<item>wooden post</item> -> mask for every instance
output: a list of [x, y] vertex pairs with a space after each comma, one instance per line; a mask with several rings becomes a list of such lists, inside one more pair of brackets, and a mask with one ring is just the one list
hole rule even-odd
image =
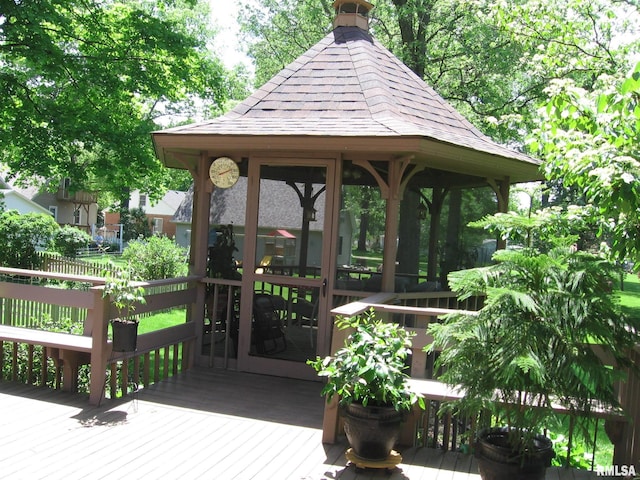
[[28, 343], [27, 350], [28, 348], [27, 365], [27, 381], [30, 385], [34, 383], [34, 376], [33, 372], [34, 362], [34, 345]]
[[386, 201], [385, 237], [384, 241], [383, 256], [382, 286], [381, 291], [392, 292], [395, 290], [395, 279], [397, 248], [397, 244], [399, 213], [401, 197], [400, 190], [401, 175], [398, 162], [389, 162], [389, 195]]
[[336, 443], [339, 431], [339, 411], [338, 400], [335, 396], [333, 399], [325, 404], [323, 420], [323, 429], [322, 442], [332, 444]]
[[[638, 400], [640, 397], [640, 379], [631, 372], [628, 372], [628, 380], [620, 385], [619, 396], [621, 405], [626, 415], [631, 419], [627, 422], [606, 420], [605, 428], [614, 446], [613, 464], [620, 466], [624, 465], [629, 466], [634, 465], [636, 472], [640, 472], [640, 403]], [[636, 347], [636, 349], [630, 353], [631, 359], [636, 365], [640, 365], [640, 347]]]
[[[323, 422], [323, 431], [322, 442], [331, 444], [336, 443], [339, 433], [340, 418], [339, 411], [338, 398], [334, 397], [331, 401], [325, 403]], [[337, 328], [332, 328], [332, 339], [330, 349], [332, 355], [343, 346], [346, 339], [349, 333], [347, 329], [341, 330]]]
[[[194, 180], [191, 247], [189, 268], [192, 275], [206, 276], [209, 232], [209, 216], [211, 197], [213, 186], [208, 174], [209, 164], [209, 158], [207, 152], [203, 151], [200, 156], [196, 171], [192, 173]], [[188, 319], [195, 322], [195, 332], [197, 339], [197, 348], [188, 352], [192, 356], [188, 361], [189, 365], [193, 365], [194, 357], [199, 357], [202, 343], [206, 290], [206, 284], [199, 282], [195, 285], [197, 290], [195, 302], [189, 306]]]
[[[65, 349], [59, 350], [62, 361], [62, 366], [63, 370], [62, 379], [63, 390], [69, 392], [76, 393], [78, 390], [78, 382], [79, 366], [83, 364], [87, 363], [86, 353]], [[93, 370], [91, 376], [93, 378]]]
[[99, 405], [103, 397], [106, 379], [106, 370], [109, 357], [111, 353], [109, 344], [107, 342], [107, 334], [110, 304], [108, 298], [103, 298], [103, 288], [99, 287], [93, 287], [92, 290], [94, 294], [94, 308], [88, 309], [86, 322], [91, 326], [92, 342], [90, 388], [89, 403], [92, 405]]

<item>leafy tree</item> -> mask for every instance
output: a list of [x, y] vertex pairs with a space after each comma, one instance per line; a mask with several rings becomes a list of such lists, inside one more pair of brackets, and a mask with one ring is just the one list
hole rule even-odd
[[266, 83], [269, 79], [322, 38], [329, 30], [333, 13], [332, 0], [307, 1], [289, 0], [263, 0], [258, 7], [243, 3], [238, 20], [247, 45], [248, 55], [255, 61], [255, 81], [258, 86]]
[[121, 222], [123, 225], [123, 235], [125, 241], [151, 237], [152, 232], [150, 224], [145, 212], [142, 208], [129, 209], [126, 216], [121, 214]]
[[611, 238], [612, 254], [619, 260], [637, 260], [640, 256], [640, 132], [640, 63], [629, 75], [621, 79], [608, 76], [599, 77], [592, 92], [581, 88], [571, 81], [555, 81], [548, 90], [550, 98], [540, 110], [541, 117], [539, 129], [531, 136], [530, 147], [546, 159], [545, 172], [550, 180], [562, 180], [563, 185], [583, 192], [588, 205], [582, 209], [590, 213], [593, 220], [599, 221], [601, 236], [609, 234]]
[[167, 237], [161, 236], [153, 236], [149, 238], [141, 240], [135, 240], [129, 243], [122, 253], [123, 259], [127, 261], [130, 269], [136, 277], [145, 280], [151, 280], [178, 277], [186, 274], [187, 268], [187, 254], [186, 250]]
[[[590, 88], [596, 78], [625, 69], [630, 51], [637, 51], [637, 43], [623, 42], [623, 34], [634, 30], [628, 19], [637, 21], [638, 13], [635, 7], [610, 0], [476, 0], [378, 0], [372, 13], [371, 26], [373, 35], [479, 128], [496, 140], [521, 148], [523, 133], [534, 128], [535, 104], [545, 98], [544, 90], [553, 79], [571, 79], [579, 86]], [[248, 8], [241, 21], [248, 44], [248, 52], [256, 61], [257, 80], [260, 85], [328, 33], [333, 12], [331, 0], [267, 0], [258, 8]], [[418, 195], [406, 195], [401, 205], [399, 272], [414, 273], [419, 252], [415, 224], [401, 219], [412, 219], [418, 206]]]
[[90, 235], [75, 227], [67, 225], [59, 229], [54, 235], [52, 239], [52, 242], [54, 249], [63, 255], [71, 258], [75, 258], [81, 248], [86, 247], [91, 243], [92, 239]]
[[[379, 0], [372, 11], [371, 28], [374, 36], [481, 129], [494, 138], [506, 142], [521, 142], [523, 126], [531, 126], [536, 100], [544, 98], [544, 89], [553, 78], [573, 78], [580, 86], [589, 86], [601, 73], [612, 73], [626, 68], [629, 51], [637, 51], [637, 43], [621, 42], [625, 33], [633, 32], [633, 21], [638, 19], [638, 12], [632, 5], [626, 6], [612, 0], [501, 0]], [[331, 0], [267, 0], [254, 8], [247, 6], [240, 20], [249, 55], [256, 61], [256, 82], [261, 85], [330, 31], [333, 12]]]
[[193, 182], [193, 178], [188, 170], [173, 170], [171, 178], [167, 184], [167, 188], [170, 190], [183, 191], [188, 191], [191, 186]]
[[344, 195], [345, 209], [354, 215], [359, 229], [357, 245], [357, 250], [364, 252], [368, 250], [367, 245], [370, 240], [374, 240], [384, 233], [384, 227], [385, 211], [384, 202], [380, 195], [379, 189], [366, 186], [361, 187], [359, 186], [348, 185], [343, 188]]
[[47, 214], [29, 213], [22, 215], [16, 210], [8, 210], [0, 212], [0, 251], [0, 265], [8, 267], [27, 269], [38, 269], [41, 263], [37, 251], [46, 247], [54, 234], [59, 228], [53, 217]]
[[154, 122], [167, 115], [195, 113], [197, 107], [209, 114], [220, 110], [226, 98], [225, 73], [220, 61], [213, 57], [206, 46], [212, 34], [207, 28], [207, 2], [195, 0], [43, 0], [23, 2], [3, 2], [0, 17], [0, 91], [0, 160], [24, 177], [72, 178], [72, 189], [119, 191], [124, 187], [143, 190], [153, 196], [159, 196], [169, 176], [155, 157], [148, 133], [160, 127]]

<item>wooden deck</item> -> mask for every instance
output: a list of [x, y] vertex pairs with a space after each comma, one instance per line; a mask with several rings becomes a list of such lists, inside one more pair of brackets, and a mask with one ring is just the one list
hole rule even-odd
[[[318, 395], [322, 384], [212, 369], [194, 369], [140, 391], [125, 401], [107, 401], [98, 407], [89, 406], [86, 396], [0, 381], [0, 478], [5, 479], [46, 480], [115, 479], [308, 480], [390, 479], [395, 480], [480, 479], [472, 456], [424, 448], [413, 448], [402, 451], [403, 461], [390, 475], [383, 470], [356, 471], [345, 459], [346, 444], [324, 445], [320, 441], [324, 400]], [[547, 478], [552, 480], [594, 478], [596, 474], [554, 468], [548, 471]]]

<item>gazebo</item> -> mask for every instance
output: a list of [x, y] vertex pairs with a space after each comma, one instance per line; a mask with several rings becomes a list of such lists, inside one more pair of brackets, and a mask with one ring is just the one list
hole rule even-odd
[[[453, 189], [489, 186], [496, 192], [498, 209], [506, 212], [510, 184], [540, 179], [539, 161], [495, 143], [476, 128], [369, 34], [368, 16], [372, 5], [364, 0], [336, 0], [334, 30], [226, 115], [209, 121], [153, 132], [153, 139], [158, 157], [169, 168], [188, 169], [194, 178], [193, 219], [191, 229], [191, 273], [206, 277], [192, 311], [201, 340], [209, 331], [205, 319], [206, 291], [225, 292], [228, 307], [224, 330], [236, 338], [232, 349], [225, 343], [226, 360], [239, 370], [304, 378], [315, 378], [315, 373], [303, 362], [311, 356], [329, 354], [332, 324], [329, 311], [347, 298], [357, 298], [372, 294], [363, 287], [376, 276], [378, 291], [387, 292], [418, 285], [421, 280], [434, 280], [437, 267], [434, 243], [437, 233], [434, 227], [444, 195]], [[343, 188], [356, 185], [377, 189], [386, 203], [382, 269], [379, 273], [340, 264], [336, 260], [340, 251], [347, 248], [338, 232], [345, 213], [342, 202]], [[240, 279], [215, 279], [207, 276], [207, 246], [212, 192], [217, 188], [235, 188], [235, 170], [247, 179], [243, 247]], [[260, 270], [257, 242], [261, 221], [274, 205], [261, 188], [265, 180], [282, 182], [290, 187], [292, 195], [282, 199], [292, 218], [302, 227], [299, 243], [300, 258], [296, 269]], [[420, 279], [412, 272], [397, 272], [399, 224], [407, 221], [418, 222], [418, 212], [400, 217], [401, 203], [406, 195], [429, 190], [432, 231], [427, 279]], [[252, 330], [253, 292], [266, 289], [284, 301], [282, 317], [287, 324], [311, 329], [313, 351], [309, 351], [308, 332], [301, 338], [292, 334], [286, 351], [274, 355], [256, 351]], [[209, 341], [203, 341], [197, 363], [216, 362], [214, 334]], [[321, 222], [322, 238], [318, 243], [304, 235], [313, 221]], [[311, 305], [310, 319], [296, 312], [294, 307], [303, 300]], [[318, 262], [307, 262], [309, 249], [320, 253]], [[324, 215], [320, 219], [313, 215], [322, 201]]]

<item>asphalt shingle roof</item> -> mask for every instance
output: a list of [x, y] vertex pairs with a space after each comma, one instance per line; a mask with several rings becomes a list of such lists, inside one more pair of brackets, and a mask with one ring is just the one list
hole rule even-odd
[[[260, 208], [258, 226], [264, 228], [299, 230], [302, 224], [302, 210], [300, 206], [299, 199], [293, 188], [282, 182], [262, 179], [260, 191]], [[237, 183], [232, 188], [226, 189], [215, 188], [211, 196], [209, 225], [220, 225], [233, 224], [237, 226], [245, 224], [245, 208], [247, 193], [247, 177], [240, 177]], [[191, 223], [193, 206], [193, 185], [192, 185], [172, 218], [175, 223]], [[317, 221], [310, 223], [310, 230], [320, 230], [324, 222], [324, 193], [321, 193], [316, 203], [317, 213], [316, 217]], [[315, 185], [315, 192], [319, 186]]]
[[531, 163], [538, 163], [531, 158], [501, 146], [483, 134], [460, 114], [429, 86], [367, 32], [357, 27], [337, 27], [313, 47], [283, 70], [230, 112], [210, 121], [167, 129], [161, 133], [262, 136], [275, 135], [361, 137], [425, 137], [439, 141]]

